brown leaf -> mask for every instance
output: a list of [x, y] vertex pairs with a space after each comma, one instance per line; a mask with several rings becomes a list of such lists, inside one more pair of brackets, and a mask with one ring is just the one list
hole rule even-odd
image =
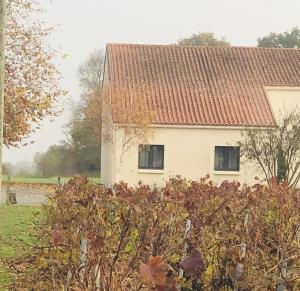
[[64, 240], [62, 232], [58, 230], [53, 230], [51, 234], [51, 239], [54, 246], [60, 245]]
[[195, 275], [196, 273], [200, 271], [204, 268], [203, 259], [202, 255], [200, 251], [196, 249], [193, 249], [190, 256], [187, 257], [183, 259], [183, 260], [180, 264], [180, 266], [184, 271], [187, 274], [191, 276]]
[[164, 286], [166, 282], [166, 274], [167, 266], [163, 260], [161, 256], [150, 256], [150, 257], [147, 264], [141, 263], [140, 268], [140, 274], [142, 278], [143, 281], [148, 284], [152, 284], [156, 286]]
[[157, 290], [158, 291], [176, 291], [178, 290], [176, 284], [176, 283], [173, 279], [169, 278], [167, 278], [165, 285], [166, 286], [156, 286]]

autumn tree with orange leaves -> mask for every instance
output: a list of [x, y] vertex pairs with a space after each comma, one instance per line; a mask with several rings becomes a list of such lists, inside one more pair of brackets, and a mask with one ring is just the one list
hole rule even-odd
[[82, 91], [80, 109], [81, 112], [84, 117], [84, 125], [87, 129], [89, 128], [94, 137], [100, 142], [101, 138], [101, 119], [102, 113], [101, 106], [102, 108], [101, 96], [104, 67], [105, 55], [103, 49], [98, 49], [91, 53], [85, 62], [81, 64], [78, 71], [79, 83], [80, 87]]
[[124, 154], [132, 147], [142, 144], [147, 145], [151, 139], [155, 136], [156, 130], [152, 125], [152, 121], [155, 120], [155, 113], [153, 110], [149, 109], [147, 96], [146, 92], [149, 92], [149, 85], [145, 84], [134, 86], [134, 84], [121, 85], [119, 88], [109, 85], [103, 87], [102, 98], [102, 143], [115, 143], [114, 132], [121, 129], [121, 135], [120, 142], [121, 148], [120, 157], [120, 161], [122, 164]]
[[46, 117], [53, 117], [58, 115], [59, 111], [56, 107], [57, 102], [60, 97], [67, 93], [59, 88], [59, 83], [61, 76], [54, 63], [55, 58], [60, 54], [46, 42], [54, 29], [46, 26], [42, 21], [40, 17], [43, 11], [37, 2], [33, 0], [8, 0], [7, 5], [6, 43], [5, 86], [5, 105], [4, 128], [4, 144], [7, 146], [18, 146], [22, 144], [23, 139], [29, 137], [31, 133], [38, 129], [41, 121]]

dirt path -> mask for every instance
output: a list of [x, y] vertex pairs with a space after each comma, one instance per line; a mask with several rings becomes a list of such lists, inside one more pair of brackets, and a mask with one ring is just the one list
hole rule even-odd
[[[53, 191], [53, 189], [45, 187], [34, 186], [26, 185], [12, 185], [10, 190], [16, 190], [17, 204], [22, 205], [41, 205], [45, 202], [47, 198], [46, 196]], [[6, 185], [3, 185], [1, 193], [1, 203], [5, 203], [6, 191]]]

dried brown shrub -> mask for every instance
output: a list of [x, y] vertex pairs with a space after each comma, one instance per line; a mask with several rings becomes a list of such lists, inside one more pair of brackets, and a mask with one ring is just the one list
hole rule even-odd
[[[291, 290], [298, 290], [300, 279], [299, 269], [300, 259], [300, 199], [299, 192], [291, 189], [284, 183], [277, 184], [274, 180], [268, 185], [242, 186], [238, 183], [225, 181], [220, 186], [205, 178], [194, 183], [176, 176], [162, 189], [151, 189], [146, 185], [140, 184], [136, 187], [130, 187], [124, 183], [117, 184], [113, 189], [101, 187], [92, 184], [85, 178], [76, 178], [52, 195], [45, 209], [46, 221], [39, 229], [39, 245], [25, 262], [21, 262], [22, 272], [15, 263], [13, 268], [18, 270], [18, 276], [13, 288], [19, 289], [53, 290], [68, 286], [72, 290], [93, 290], [97, 287], [101, 290], [147, 290], [151, 288], [158, 290], [174, 290], [180, 286], [184, 290], [228, 290], [235, 288], [242, 290], [273, 290], [280, 284]], [[82, 242], [87, 242], [87, 251], [83, 252], [85, 246]], [[191, 228], [187, 227], [191, 220]]]

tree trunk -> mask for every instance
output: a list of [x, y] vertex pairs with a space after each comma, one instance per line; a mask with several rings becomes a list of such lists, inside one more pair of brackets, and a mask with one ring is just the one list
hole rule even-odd
[[3, 140], [3, 125], [4, 105], [4, 82], [5, 60], [4, 50], [5, 42], [5, 30], [6, 8], [6, 0], [0, 0], [0, 199], [1, 197], [1, 192], [2, 170], [2, 162]]

